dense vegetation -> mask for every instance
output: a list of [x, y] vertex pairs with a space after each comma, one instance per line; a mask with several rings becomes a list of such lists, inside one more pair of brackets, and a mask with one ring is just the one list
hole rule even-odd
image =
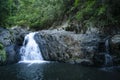
[[84, 26], [90, 26], [91, 24], [94, 26], [100, 27], [108, 25], [116, 25], [120, 23], [120, 0], [83, 0], [0, 0], [0, 26], [5, 26], [9, 27], [17, 25], [26, 26], [30, 26], [28, 27], [40, 29], [52, 27], [53, 23], [61, 21], [65, 18], [70, 21], [74, 20], [77, 21]]
[[89, 25], [89, 27], [91, 23], [95, 26], [99, 27], [109, 25], [118, 24], [120, 19], [119, 20], [120, 16], [120, 13], [119, 15], [120, 11], [120, 1], [118, 0], [113, 1], [111, 0], [75, 0], [73, 10], [74, 11], [76, 10], [75, 16], [75, 20], [76, 18], [77, 20], [82, 22], [82, 24]]

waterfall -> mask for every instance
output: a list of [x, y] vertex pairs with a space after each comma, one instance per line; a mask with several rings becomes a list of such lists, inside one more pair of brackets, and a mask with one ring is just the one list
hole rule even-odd
[[37, 33], [35, 32], [31, 33], [29, 33], [29, 34], [25, 36], [24, 40], [23, 45], [20, 50], [21, 57], [21, 61], [31, 61], [29, 62], [34, 61], [43, 61], [43, 56], [42, 58], [41, 52], [38, 46], [38, 45], [34, 39], [34, 35]]
[[112, 61], [112, 56], [110, 54], [110, 49], [109, 40], [108, 38], [105, 42], [106, 53], [105, 54], [105, 66], [111, 66], [113, 62]]

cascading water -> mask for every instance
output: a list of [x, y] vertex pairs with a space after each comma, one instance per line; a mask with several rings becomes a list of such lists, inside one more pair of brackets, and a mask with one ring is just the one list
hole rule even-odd
[[36, 34], [34, 31], [33, 33], [29, 33], [29, 34], [25, 36], [24, 40], [23, 45], [20, 50], [21, 57], [21, 61], [30, 61], [28, 62], [37, 61], [43, 61], [43, 57], [42, 56], [39, 48], [38, 45], [34, 39], [34, 35]]
[[111, 66], [112, 64], [112, 55], [111, 57], [110, 52], [109, 41], [108, 38], [105, 42], [106, 51], [105, 56], [105, 66]]

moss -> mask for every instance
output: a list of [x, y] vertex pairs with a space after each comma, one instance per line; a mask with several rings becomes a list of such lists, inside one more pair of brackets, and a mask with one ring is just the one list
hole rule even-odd
[[6, 61], [6, 53], [2, 44], [0, 44], [0, 62], [2, 62]]
[[0, 50], [3, 49], [3, 46], [0, 42]]

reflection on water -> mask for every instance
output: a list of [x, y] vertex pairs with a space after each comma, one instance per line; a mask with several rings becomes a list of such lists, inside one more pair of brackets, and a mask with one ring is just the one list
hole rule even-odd
[[30, 65], [29, 63], [20, 63], [16, 64], [7, 66], [4, 66], [0, 67], [0, 80], [120, 80], [120, 76], [119, 78], [120, 73], [118, 72], [108, 72], [101, 70], [97, 68], [93, 68], [85, 67], [78, 65], [67, 64], [61, 63], [35, 63]]

